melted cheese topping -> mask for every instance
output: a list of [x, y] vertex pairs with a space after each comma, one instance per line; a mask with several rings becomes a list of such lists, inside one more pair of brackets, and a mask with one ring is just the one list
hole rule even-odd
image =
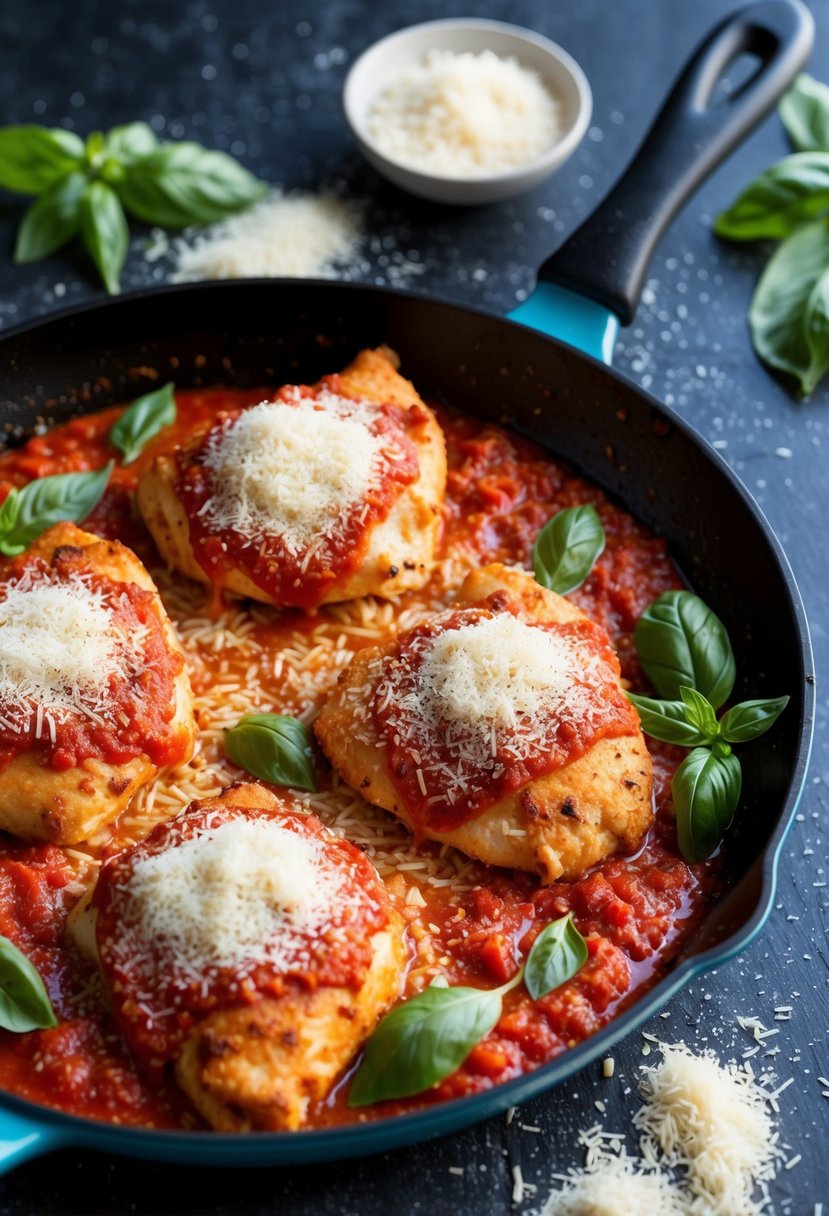
[[198, 980], [215, 968], [249, 969], [261, 963], [286, 968], [307, 955], [308, 941], [319, 937], [327, 928], [344, 880], [325, 855], [323, 840], [294, 832], [265, 817], [253, 820], [236, 818], [199, 832], [196, 836], [141, 860], [134, 866], [122, 915], [130, 948], [140, 956], [159, 946], [172, 957], [175, 972], [188, 980]]
[[292, 402], [264, 402], [242, 413], [226, 430], [210, 439], [204, 465], [213, 473], [217, 491], [202, 510], [217, 528], [230, 529], [255, 544], [270, 536], [279, 535], [289, 552], [296, 553], [308, 548], [316, 538], [332, 534], [342, 517], [365, 498], [377, 473], [377, 458], [384, 446], [383, 438], [372, 434], [368, 426], [374, 415], [368, 406], [324, 391], [312, 399], [298, 397]]
[[20, 734], [34, 726], [36, 739], [48, 733], [55, 741], [55, 721], [77, 714], [99, 722], [105, 719], [110, 681], [130, 679], [140, 666], [136, 637], [127, 638], [117, 628], [106, 592], [90, 584], [87, 576], [76, 573], [61, 581], [52, 580], [46, 571], [27, 569], [19, 579], [0, 587], [0, 727]]

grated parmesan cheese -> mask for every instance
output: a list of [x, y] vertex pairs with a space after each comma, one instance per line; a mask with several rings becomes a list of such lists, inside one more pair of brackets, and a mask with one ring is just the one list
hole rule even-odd
[[536, 73], [513, 58], [500, 58], [488, 49], [479, 54], [434, 50], [378, 94], [368, 114], [368, 129], [379, 151], [395, 162], [419, 171], [454, 178], [482, 178], [505, 172], [540, 158], [561, 139], [562, 127], [559, 104]]
[[563, 1188], [552, 1195], [541, 1211], [541, 1216], [688, 1216], [687, 1209], [671, 1178], [660, 1170], [642, 1172], [636, 1159], [627, 1155], [623, 1150], [617, 1154], [602, 1147], [594, 1156], [593, 1172], [586, 1172], [567, 1178]]
[[176, 263], [173, 280], [180, 282], [251, 277], [334, 277], [337, 267], [354, 263], [362, 238], [359, 216], [353, 207], [331, 195], [314, 196], [304, 194], [282, 195], [278, 190], [250, 209], [210, 227], [193, 241], [182, 240], [173, 244]]
[[378, 475], [378, 457], [388, 442], [372, 434], [368, 425], [374, 415], [367, 406], [323, 391], [313, 399], [296, 398], [292, 401], [264, 402], [243, 412], [229, 427], [210, 438], [203, 464], [214, 474], [215, 493], [203, 509], [205, 517], [218, 528], [230, 529], [255, 544], [272, 535], [279, 535], [288, 551], [295, 554], [309, 547], [313, 541], [330, 535], [347, 511], [364, 499], [373, 479]]
[[247, 968], [266, 963], [286, 967], [303, 955], [308, 936], [317, 937], [326, 928], [343, 881], [324, 854], [322, 840], [294, 832], [269, 818], [232, 819], [136, 863], [124, 902], [125, 948], [140, 955], [158, 943], [174, 955], [176, 972], [198, 981], [212, 968]]
[[87, 575], [75, 573], [59, 582], [46, 570], [30, 569], [0, 588], [0, 726], [20, 734], [35, 725], [35, 738], [42, 738], [47, 729], [54, 739], [54, 722], [76, 714], [97, 722], [103, 721], [108, 713], [108, 696], [111, 680], [125, 681], [134, 676], [141, 661], [134, 635], [129, 639], [119, 632], [112, 615], [112, 604], [104, 590], [90, 585]]

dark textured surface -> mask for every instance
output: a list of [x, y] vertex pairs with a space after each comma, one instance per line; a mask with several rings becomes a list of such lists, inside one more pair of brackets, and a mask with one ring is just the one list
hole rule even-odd
[[[7, 0], [0, 14], [0, 121], [74, 125], [80, 132], [143, 116], [170, 137], [188, 136], [231, 150], [257, 172], [290, 188], [335, 184], [364, 203], [374, 240], [357, 275], [372, 281], [400, 280], [402, 258], [422, 264], [423, 274], [403, 276], [410, 286], [502, 312], [532, 287], [533, 269], [593, 206], [630, 155], [683, 58], [706, 29], [733, 6], [720, 0], [616, 0], [478, 2], [473, 12], [529, 25], [563, 43], [584, 66], [595, 92], [592, 130], [573, 159], [550, 183], [514, 203], [476, 212], [450, 211], [410, 201], [373, 177], [350, 145], [339, 111], [340, 82], [354, 53], [382, 33], [412, 21], [471, 12], [467, 4], [345, 2], [310, 10], [293, 1], [265, 6], [255, 0], [215, 0], [211, 3], [28, 4]], [[755, 362], [743, 320], [761, 255], [716, 243], [709, 221], [751, 175], [787, 150], [781, 126], [772, 117], [704, 187], [658, 248], [640, 311], [617, 348], [616, 365], [672, 405], [720, 449], [754, 494], [786, 547], [810, 615], [819, 675], [826, 669], [827, 518], [829, 495], [825, 447], [829, 387], [802, 404]], [[387, 1213], [498, 1213], [535, 1211], [550, 1192], [552, 1175], [582, 1162], [576, 1132], [596, 1121], [624, 1131], [637, 1104], [634, 1086], [646, 1043], [638, 1034], [616, 1050], [616, 1076], [604, 1081], [598, 1068], [519, 1111], [509, 1126], [501, 1118], [450, 1139], [368, 1161], [276, 1172], [195, 1171], [68, 1152], [24, 1166], [0, 1184], [0, 1210], [9, 1213], [323, 1213], [375, 1216]], [[779, 1031], [751, 1061], [793, 1082], [780, 1097], [781, 1136], [803, 1160], [771, 1186], [776, 1211], [810, 1214], [819, 1201], [829, 1205], [829, 1165], [824, 1142], [829, 1110], [819, 1077], [829, 1076], [829, 966], [825, 829], [829, 759], [825, 710], [820, 710], [810, 782], [783, 856], [778, 907], [749, 952], [683, 992], [649, 1031], [738, 1056], [752, 1044], [735, 1017], [754, 1014]], [[7, 261], [19, 208], [9, 200], [0, 205], [0, 320], [3, 326], [99, 293], [80, 255], [63, 255], [23, 271]], [[829, 4], [813, 4], [819, 27], [812, 72], [829, 80]], [[152, 282], [162, 268], [144, 261], [136, 244], [124, 279], [125, 287]], [[538, 1189], [513, 1206], [513, 1168]]]

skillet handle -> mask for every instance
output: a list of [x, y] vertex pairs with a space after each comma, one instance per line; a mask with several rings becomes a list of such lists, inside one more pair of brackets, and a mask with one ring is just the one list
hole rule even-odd
[[36, 1120], [26, 1115], [10, 1109], [0, 1109], [0, 1175], [12, 1170], [30, 1158], [39, 1156], [72, 1143], [72, 1139], [61, 1126], [49, 1122]]
[[[814, 22], [801, 0], [758, 0], [728, 17], [699, 47], [683, 71], [628, 169], [588, 220], [540, 267], [539, 280], [558, 284], [608, 306], [626, 326], [637, 308], [652, 252], [669, 223], [702, 182], [771, 109], [804, 64], [813, 44]], [[761, 60], [753, 75], [722, 104], [708, 108], [716, 86], [731, 63], [742, 53], [754, 54]]]

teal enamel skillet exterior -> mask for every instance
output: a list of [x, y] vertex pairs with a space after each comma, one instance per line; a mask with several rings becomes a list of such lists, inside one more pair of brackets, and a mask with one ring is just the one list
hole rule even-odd
[[[486, 1092], [402, 1116], [336, 1129], [241, 1135], [147, 1130], [108, 1125], [46, 1109], [5, 1094], [0, 1109], [0, 1172], [57, 1147], [83, 1147], [157, 1160], [225, 1166], [283, 1165], [358, 1156], [400, 1147], [463, 1128], [540, 1094], [576, 1073], [657, 1012], [689, 980], [743, 950], [763, 926], [772, 905], [780, 851], [798, 803], [808, 766], [815, 698], [811, 647], [801, 601], [784, 553], [756, 505], [719, 455], [708, 449], [681, 419], [607, 368], [619, 324], [631, 320], [650, 251], [672, 215], [698, 183], [771, 106], [805, 60], [811, 43], [811, 20], [797, 0], [762, 0], [728, 19], [698, 51], [678, 83], [631, 170], [591, 220], [541, 269], [539, 290], [511, 314], [512, 325], [468, 310], [374, 289], [338, 285], [248, 281], [156, 290], [66, 312], [8, 334], [0, 344], [0, 361], [17, 379], [9, 403], [31, 394], [35, 383], [44, 394], [64, 394], [66, 383], [89, 383], [102, 364], [131, 366], [123, 351], [132, 349], [132, 365], [179, 350], [186, 341], [178, 326], [215, 324], [215, 314], [232, 318], [243, 335], [246, 318], [266, 315], [265, 300], [314, 317], [314, 335], [342, 324], [352, 338], [346, 314], [360, 313], [362, 326], [402, 347], [407, 368], [415, 362], [421, 334], [481, 351], [481, 360], [507, 358], [529, 370], [532, 357], [572, 371], [582, 388], [593, 383], [629, 401], [647, 440], [649, 420], [657, 419], [677, 443], [681, 461], [690, 456], [741, 517], [744, 541], [755, 546], [776, 589], [779, 617], [799, 719], [789, 721], [786, 755], [769, 754], [770, 770], [757, 775], [759, 789], [771, 777], [779, 794], [762, 852], [748, 861], [735, 889], [719, 904], [688, 949], [693, 951], [643, 997], [588, 1041], [536, 1071]], [[704, 105], [726, 64], [742, 50], [753, 50], [763, 62], [755, 77], [711, 118]], [[227, 346], [236, 365], [257, 359], [238, 336]], [[631, 205], [646, 223], [620, 226], [636, 237], [621, 241], [619, 215]], [[623, 469], [595, 478], [625, 498]], [[678, 144], [693, 149], [693, 164], [663, 164]], [[587, 353], [580, 355], [529, 330], [555, 337]], [[139, 350], [134, 334], [148, 335]]]

